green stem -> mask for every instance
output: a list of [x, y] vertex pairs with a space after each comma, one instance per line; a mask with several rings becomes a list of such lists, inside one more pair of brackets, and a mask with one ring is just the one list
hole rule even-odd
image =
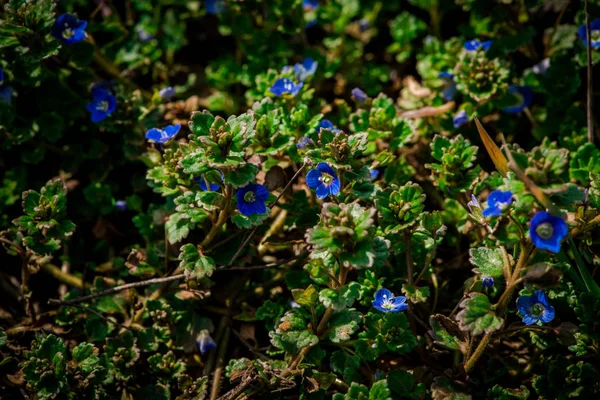
[[577, 249], [577, 247], [572, 237], [569, 237], [568, 240], [570, 246], [578, 269], [582, 279], [588, 291], [600, 296], [600, 288], [594, 280], [581, 257]]

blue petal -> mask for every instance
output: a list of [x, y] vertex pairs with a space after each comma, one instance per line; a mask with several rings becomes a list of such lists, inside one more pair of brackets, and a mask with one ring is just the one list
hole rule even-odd
[[525, 325], [531, 325], [536, 323], [539, 319], [539, 318], [529, 315], [525, 315], [522, 320]]
[[487, 41], [485, 41], [481, 42], [481, 48], [485, 51], [489, 50], [489, 49], [493, 43], [492, 39]]
[[482, 215], [485, 217], [493, 217], [502, 215], [502, 209], [495, 207], [490, 207], [488, 206], [487, 208], [483, 210]]
[[340, 192], [341, 186], [339, 178], [335, 177], [329, 186], [329, 191], [332, 196], [335, 196]]
[[306, 178], [306, 182], [309, 188], [314, 189], [316, 189], [321, 183], [319, 179], [321, 177], [321, 173], [322, 172], [317, 169], [312, 169], [307, 173]]
[[2, 85], [4, 86], [0, 86], [0, 101], [2, 101], [10, 105], [12, 97], [13, 93], [13, 89], [12, 86], [6, 85]]
[[464, 45], [464, 49], [468, 51], [473, 51], [479, 49], [480, 45], [481, 47], [481, 43], [479, 40], [475, 39], [474, 40], [470, 40], [465, 43]]
[[375, 180], [379, 175], [379, 173], [380, 173], [378, 169], [370, 169], [370, 176], [371, 180]]
[[542, 322], [547, 323], [551, 322], [554, 318], [555, 316], [555, 311], [553, 306], [548, 306], [544, 311], [541, 316], [540, 319]]
[[91, 117], [91, 121], [95, 123], [103, 121], [105, 118], [106, 120], [107, 115], [105, 112], [96, 110], [94, 112], [93, 110]]
[[457, 128], [468, 122], [468, 117], [465, 110], [461, 110], [454, 116], [453, 123], [455, 128]]
[[393, 311], [387, 308], [382, 307], [381, 304], [379, 304], [374, 302], [372, 303], [373, 307], [382, 312], [387, 313], [391, 312]]
[[145, 138], [149, 140], [151, 140], [157, 142], [163, 137], [163, 133], [160, 129], [154, 128], [152, 128], [146, 132]]
[[255, 193], [256, 201], [259, 201], [264, 203], [268, 198], [269, 192], [267, 188], [265, 186], [261, 185], [256, 185], [254, 192]]
[[317, 168], [320, 172], [329, 174], [330, 175], [335, 177], [336, 176], [337, 176], [333, 168], [326, 163], [322, 162], [320, 162], [317, 166]]
[[530, 310], [532, 306], [532, 300], [531, 296], [522, 296], [517, 299], [517, 308], [520, 313], [525, 316], [530, 314]]
[[317, 198], [322, 200], [323, 199], [327, 197], [330, 193], [330, 191], [328, 187], [323, 184], [320, 184], [320, 185], [316, 187], [316, 194]]
[[167, 126], [163, 129], [169, 137], [172, 137], [176, 135], [179, 131], [181, 127], [180, 123], [175, 125], [171, 125]]
[[450, 72], [446, 71], [443, 71], [438, 74], [438, 78], [443, 78], [452, 79], [454, 78], [454, 74]]
[[506, 107], [503, 110], [508, 113], [514, 114], [518, 113], [522, 111], [531, 104], [533, 97], [533, 92], [530, 87], [526, 86], [510, 85], [508, 90], [510, 94], [514, 94], [518, 99], [519, 103], [512, 106]]
[[378, 303], [376, 304], [381, 305], [385, 299], [389, 299], [393, 297], [393, 293], [387, 289], [385, 288], [381, 288], [383, 289], [380, 289], [375, 293], [374, 298], [373, 304]]
[[539, 303], [546, 307], [549, 305], [549, 301], [548, 297], [546, 293], [540, 290], [536, 290], [532, 296], [532, 303]]
[[408, 309], [408, 304], [406, 304], [406, 298], [403, 296], [397, 296], [399, 297], [395, 297], [392, 299], [392, 303], [394, 307], [394, 311], [396, 312], [403, 311], [407, 309]]
[[358, 102], [359, 103], [364, 103], [367, 99], [367, 94], [359, 88], [354, 88], [351, 93], [354, 100]]

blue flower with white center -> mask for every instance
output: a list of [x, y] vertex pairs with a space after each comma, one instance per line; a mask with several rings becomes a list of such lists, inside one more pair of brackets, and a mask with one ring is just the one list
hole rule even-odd
[[297, 149], [303, 150], [304, 149], [309, 146], [315, 145], [314, 144], [314, 142], [309, 138], [310, 137], [304, 136], [300, 138], [299, 138], [296, 144]]
[[374, 308], [385, 313], [392, 312], [399, 312], [408, 309], [408, 304], [406, 304], [406, 297], [402, 296], [394, 296], [392, 292], [387, 289], [383, 288], [375, 292], [374, 300], [372, 304]]
[[318, 199], [325, 199], [328, 195], [335, 196], [340, 192], [341, 183], [336, 173], [327, 163], [321, 162], [316, 167], [307, 173], [306, 180], [307, 185], [312, 189], [316, 189], [316, 195]]
[[449, 72], [440, 72], [437, 77], [444, 80], [444, 88], [442, 92], [442, 97], [447, 101], [451, 101], [454, 96], [457, 90], [457, 86], [454, 80], [454, 75]]
[[216, 348], [216, 344], [210, 335], [209, 331], [203, 328], [198, 335], [196, 341], [196, 347], [199, 352], [203, 355], [212, 349]]
[[469, 120], [465, 110], [461, 110], [455, 115], [453, 119], [453, 123], [455, 128], [458, 128], [468, 122]]
[[516, 100], [514, 105], [507, 107], [503, 109], [506, 113], [514, 114], [518, 113], [522, 111], [532, 102], [533, 96], [533, 92], [529, 86], [510, 85], [508, 89], [509, 94], [513, 96]]
[[115, 204], [115, 206], [118, 210], [123, 211], [124, 211], [127, 209], [127, 205], [125, 200], [117, 200]]
[[83, 20], [79, 20], [74, 16], [70, 14], [62, 14], [57, 18], [51, 33], [55, 38], [66, 44], [73, 44], [82, 41], [85, 37], [85, 29], [87, 25], [87, 22]]
[[[600, 19], [594, 19], [590, 24], [591, 46], [593, 48], [600, 48]], [[579, 37], [587, 48], [587, 34], [586, 25], [582, 24], [579, 28], [577, 33]]]
[[537, 290], [530, 296], [522, 296], [517, 299], [517, 306], [518, 310], [523, 317], [522, 321], [527, 325], [531, 325], [540, 321], [544, 323], [548, 323], [554, 319], [555, 315], [555, 311], [553, 306], [549, 305], [549, 300], [547, 295], [541, 290]]
[[207, 14], [214, 15], [219, 14], [225, 10], [225, 1], [223, 0], [204, 0], [205, 5]]
[[97, 123], [102, 121], [115, 110], [116, 106], [116, 100], [114, 96], [107, 90], [101, 87], [97, 87], [92, 90], [92, 101], [87, 104], [86, 108], [91, 114], [91, 122]]
[[489, 194], [488, 199], [488, 203], [487, 207], [483, 211], [483, 216], [486, 217], [498, 216], [502, 215], [504, 209], [509, 206], [512, 202], [513, 198], [512, 192], [508, 191], [495, 190]]
[[482, 276], [482, 286], [488, 288], [486, 287], [490, 287], [494, 286], [494, 278], [490, 276]]
[[320, 133], [321, 129], [327, 129], [332, 131], [336, 135], [343, 131], [339, 129], [335, 128], [335, 127], [331, 121], [327, 119], [323, 119], [320, 123], [316, 130], [317, 133]]
[[485, 51], [487, 51], [491, 46], [493, 42], [492, 40], [484, 41], [482, 42], [477, 39], [473, 39], [475, 40], [470, 40], [465, 43], [464, 45], [464, 49], [468, 51], [475, 51], [481, 49]]
[[269, 194], [268, 190], [265, 186], [258, 184], [249, 184], [237, 190], [237, 206], [241, 214], [248, 216], [255, 214], [264, 214], [267, 210], [266, 203]]
[[303, 0], [303, 9], [306, 11], [313, 11], [317, 9], [319, 5], [319, 4], [318, 0]]
[[[199, 184], [200, 189], [203, 191], [217, 191], [220, 189], [220, 185], [216, 183], [210, 183], [209, 181], [209, 186], [207, 186], [205, 177], [203, 176], [198, 176], [193, 178], [193, 181]], [[222, 171], [218, 170], [216, 170], [220, 172], [221, 177], [221, 181], [225, 180], [224, 179], [224, 175]]]
[[157, 128], [153, 128], [147, 131], [145, 137], [151, 142], [160, 143], [158, 144], [163, 144], [169, 141], [175, 137], [180, 130], [181, 126], [179, 123], [175, 125], [171, 125], [167, 126], [162, 129]]
[[164, 88], [159, 91], [159, 96], [164, 100], [168, 100], [175, 96], [175, 90], [174, 88], [169, 86]]
[[379, 175], [379, 173], [380, 173], [378, 169], [370, 169], [369, 172], [370, 172], [370, 176], [371, 180], [375, 180]]
[[368, 97], [366, 93], [359, 88], [353, 88], [351, 92], [352, 97], [357, 103], [362, 104], [366, 102], [367, 98]]
[[566, 223], [562, 218], [554, 216], [547, 212], [541, 211], [536, 213], [530, 222], [530, 227], [529, 231], [532, 242], [537, 248], [550, 251], [557, 254], [560, 250], [560, 244], [568, 232], [568, 227]]
[[297, 84], [291, 80], [287, 78], [281, 78], [276, 80], [269, 90], [272, 93], [277, 96], [281, 96], [287, 94], [292, 96], [296, 96], [299, 92], [303, 86], [303, 83], [301, 82]]
[[306, 79], [315, 74], [319, 62], [314, 61], [311, 57], [304, 59], [302, 63], [294, 64], [294, 72], [298, 81], [301, 82], [305, 81]]

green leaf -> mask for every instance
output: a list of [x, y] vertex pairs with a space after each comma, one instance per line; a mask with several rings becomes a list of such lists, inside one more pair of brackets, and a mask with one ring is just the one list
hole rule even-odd
[[175, 213], [170, 215], [168, 220], [166, 221], [165, 226], [167, 233], [168, 241], [172, 244], [176, 243], [184, 239], [188, 236], [191, 229], [195, 228], [196, 224], [191, 222], [187, 216], [183, 213]]
[[499, 278], [503, 276], [504, 263], [501, 250], [499, 249], [493, 249], [485, 247], [475, 248], [469, 250], [470, 256], [469, 262], [479, 268], [474, 268], [473, 271], [479, 274], [489, 276], [495, 278]]
[[439, 314], [430, 316], [429, 322], [432, 329], [429, 333], [433, 338], [435, 344], [451, 350], [459, 350], [465, 355], [468, 349], [468, 336], [467, 332], [460, 330], [458, 324], [449, 318]]
[[225, 184], [231, 184], [235, 188], [241, 187], [253, 182], [258, 171], [258, 167], [254, 164], [250, 163], [246, 163], [236, 167], [227, 173], [224, 180]]
[[317, 336], [312, 333], [312, 330], [309, 330], [307, 321], [298, 313], [294, 311], [290, 311], [283, 316], [275, 331], [270, 331], [271, 342], [274, 346], [293, 354], [297, 354], [304, 347], [315, 345], [319, 340]]
[[342, 375], [345, 382], [354, 382], [359, 381], [360, 377], [359, 369], [360, 367], [360, 357], [356, 355], [352, 355], [341, 350], [337, 350], [331, 355], [330, 362], [331, 367], [333, 371], [337, 374]]
[[430, 294], [430, 291], [428, 287], [419, 287], [407, 284], [403, 284], [402, 289], [403, 294], [413, 303], [417, 303], [426, 302]]
[[193, 112], [189, 121], [188, 126], [190, 130], [194, 135], [199, 136], [208, 136], [210, 133], [210, 129], [215, 119], [215, 118], [209, 111], [205, 110], [202, 112]]
[[518, 389], [514, 388], [505, 388], [501, 386], [496, 384], [492, 389], [488, 390], [487, 399], [490, 400], [512, 400], [510, 399], [527, 400], [530, 395], [530, 391], [526, 386], [522, 385]]
[[421, 383], [417, 384], [413, 376], [410, 372], [400, 369], [390, 371], [387, 378], [388, 386], [392, 393], [398, 396], [407, 397], [413, 399], [422, 399], [425, 393], [425, 386]]
[[351, 336], [358, 331], [362, 316], [360, 312], [353, 310], [345, 310], [340, 312], [334, 313], [328, 325], [329, 329], [330, 329], [329, 338], [333, 343], [339, 343], [350, 340]]
[[590, 173], [600, 173], [600, 151], [593, 143], [587, 143], [579, 148], [575, 154], [571, 157], [569, 172], [570, 177], [584, 185], [588, 185], [590, 181]]
[[302, 306], [309, 307], [315, 307], [317, 303], [319, 296], [318, 292], [312, 284], [308, 288], [304, 289], [292, 289], [292, 295], [295, 302]]
[[212, 258], [205, 256], [201, 256], [195, 245], [189, 243], [182, 246], [180, 250], [179, 260], [181, 260], [179, 265], [186, 275], [186, 279], [201, 279], [205, 277], [210, 277], [216, 267], [214, 260]]
[[462, 310], [458, 313], [457, 318], [459, 325], [462, 330], [467, 330], [475, 336], [484, 333], [491, 333], [496, 331], [502, 327], [504, 321], [495, 314], [491, 309], [491, 305], [488, 297], [481, 293], [470, 293], [467, 298], [460, 303]]
[[360, 297], [360, 285], [356, 282], [352, 282], [338, 290], [330, 289], [323, 289], [319, 294], [319, 300], [327, 307], [332, 307], [335, 311], [339, 311], [351, 307], [356, 299]]

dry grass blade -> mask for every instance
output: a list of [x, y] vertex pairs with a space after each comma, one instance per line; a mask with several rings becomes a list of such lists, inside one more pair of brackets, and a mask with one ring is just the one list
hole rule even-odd
[[509, 170], [508, 161], [499, 148], [492, 139], [483, 127], [478, 119], [475, 116], [475, 122], [479, 133], [483, 143], [494, 164], [496, 168], [502, 175], [506, 176]]

